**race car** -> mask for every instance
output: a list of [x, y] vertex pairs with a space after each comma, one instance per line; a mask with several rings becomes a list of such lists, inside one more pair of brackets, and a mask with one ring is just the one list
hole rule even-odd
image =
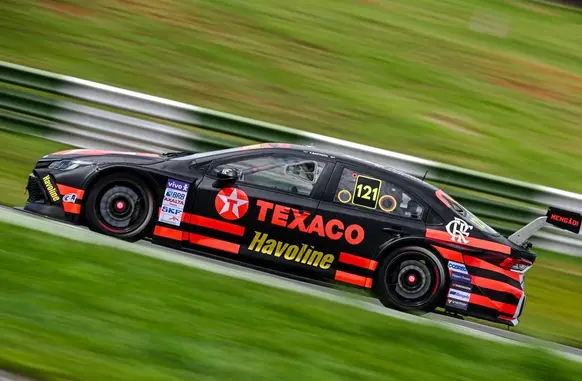
[[417, 178], [385, 166], [346, 155], [337, 155], [310, 147], [279, 143], [264, 144], [200, 153], [179, 152], [166, 154], [134, 153], [101, 150], [75, 149], [53, 153], [40, 159], [28, 179], [25, 210], [85, 226], [94, 231], [129, 241], [149, 238], [153, 243], [198, 254], [214, 256], [317, 281], [342, 283], [368, 290], [387, 306], [407, 312], [425, 312], [437, 309], [515, 326], [524, 308], [524, 276], [537, 257], [530, 250], [529, 237], [543, 225], [548, 223], [578, 233], [582, 219], [579, 214], [551, 208], [547, 215], [536, 220], [508, 238], [502, 236], [443, 191]]

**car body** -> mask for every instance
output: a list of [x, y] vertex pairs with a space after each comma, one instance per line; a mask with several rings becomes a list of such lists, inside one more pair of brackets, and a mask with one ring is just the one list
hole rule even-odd
[[347, 284], [372, 291], [385, 305], [406, 311], [431, 311], [436, 308], [515, 326], [524, 306], [524, 275], [537, 259], [526, 244], [518, 245], [499, 234], [441, 190], [414, 177], [384, 166], [349, 156], [337, 155], [310, 147], [272, 143], [201, 153], [148, 154], [79, 149], [58, 152], [39, 159], [29, 178], [27, 188], [29, 196], [25, 210], [87, 226], [92, 230], [130, 241], [147, 238], [156, 244], [187, 251], [220, 257], [312, 280]]

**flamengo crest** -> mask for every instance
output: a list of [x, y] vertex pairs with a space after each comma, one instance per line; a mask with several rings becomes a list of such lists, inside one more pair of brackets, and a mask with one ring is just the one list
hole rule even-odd
[[470, 241], [464, 237], [469, 237], [469, 231], [473, 229], [473, 227], [463, 220], [459, 218], [455, 217], [454, 220], [449, 222], [446, 226], [446, 231], [450, 234], [452, 242], [456, 242], [466, 244]]

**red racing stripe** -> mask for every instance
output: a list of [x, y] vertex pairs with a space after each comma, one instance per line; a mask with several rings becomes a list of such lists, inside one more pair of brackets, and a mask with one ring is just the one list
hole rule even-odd
[[240, 245], [233, 243], [209, 237], [193, 233], [189, 233], [189, 241], [194, 244], [231, 253], [234, 254], [238, 254], [240, 249]]
[[439, 253], [442, 257], [448, 260], [457, 262], [461, 263], [465, 263], [463, 261], [463, 257], [462, 253], [454, 250], [452, 250], [434, 245], [432, 245]]
[[245, 231], [245, 227], [241, 226], [231, 223], [202, 216], [193, 214], [183, 213], [183, 221], [187, 223], [216, 230], [235, 235], [239, 236], [243, 236]]
[[521, 274], [512, 272], [512, 271], [501, 268], [490, 263], [473, 256], [465, 255], [464, 259], [467, 266], [475, 267], [499, 273], [508, 277], [518, 282], [521, 282]]
[[469, 303], [474, 304], [497, 310], [498, 312], [513, 316], [517, 309], [517, 305], [513, 305], [495, 301], [491, 300], [485, 296], [475, 294], [471, 294]]
[[337, 270], [334, 279], [338, 281], [347, 283], [367, 288], [371, 288], [373, 279], [349, 273]]
[[81, 212], [81, 204], [67, 203], [65, 202], [61, 205], [63, 206], [63, 210], [67, 213], [76, 214], [80, 214]]
[[476, 286], [511, 294], [518, 299], [522, 298], [523, 291], [517, 288], [506, 283], [473, 275], [471, 283]]
[[340, 262], [360, 267], [373, 271], [377, 268], [378, 262], [373, 260], [361, 257], [351, 254], [343, 252], [340, 252], [339, 261]]
[[[469, 237], [466, 244], [454, 242], [456, 244], [477, 248], [498, 252], [509, 255], [511, 253], [511, 249], [509, 246], [501, 244], [494, 242]], [[447, 232], [438, 230], [428, 229], [427, 228], [425, 236], [428, 238], [448, 242], [452, 242], [451, 237]]]
[[188, 237], [189, 233], [175, 229], [165, 227], [161, 226], [155, 226], [154, 233], [152, 233], [156, 236], [179, 241], [188, 240]]
[[76, 195], [77, 199], [81, 200], [83, 198], [85, 191], [82, 189], [80, 189], [68, 186], [61, 184], [57, 184], [57, 186], [59, 193], [63, 196], [71, 193]]

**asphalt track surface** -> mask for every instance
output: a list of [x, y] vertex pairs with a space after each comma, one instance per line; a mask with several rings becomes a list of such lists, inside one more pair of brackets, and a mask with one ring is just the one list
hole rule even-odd
[[[35, 215], [17, 209], [0, 206], [0, 221], [83, 242], [111, 247], [158, 259], [257, 283], [268, 286], [305, 294], [362, 309], [394, 318], [408, 321], [413, 324], [422, 324], [436, 326], [450, 330], [456, 333], [514, 345], [531, 346], [545, 349], [555, 354], [582, 363], [582, 350], [522, 335], [511, 331], [483, 325], [449, 316], [432, 313], [422, 316], [407, 314], [384, 307], [376, 299], [342, 291], [329, 287], [277, 275], [217, 259], [210, 258], [167, 248], [144, 241], [130, 243], [92, 232], [83, 227], [76, 226]], [[4, 380], [0, 373], [0, 381]]]

